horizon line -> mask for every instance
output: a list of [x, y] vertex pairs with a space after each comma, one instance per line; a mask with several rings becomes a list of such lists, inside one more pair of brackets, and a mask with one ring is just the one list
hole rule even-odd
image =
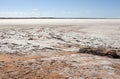
[[96, 17], [0, 17], [0, 19], [120, 19], [120, 18], [108, 18], [98, 17], [94, 18]]

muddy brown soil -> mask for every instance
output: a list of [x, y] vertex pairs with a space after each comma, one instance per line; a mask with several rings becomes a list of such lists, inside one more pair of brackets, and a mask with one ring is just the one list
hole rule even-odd
[[49, 56], [34, 55], [22, 56], [7, 54], [0, 54], [0, 79], [119, 79], [120, 77], [120, 66], [119, 62], [120, 62], [118, 59], [113, 59], [106, 57], [96, 56], [88, 54], [84, 54], [76, 52], [57, 52]]

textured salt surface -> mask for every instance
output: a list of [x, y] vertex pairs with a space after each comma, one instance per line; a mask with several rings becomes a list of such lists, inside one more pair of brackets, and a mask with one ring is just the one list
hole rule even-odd
[[[11, 53], [16, 52], [26, 52], [32, 50], [41, 49], [39, 50], [46, 49], [58, 50], [71, 51], [79, 50], [79, 46], [78, 49], [76, 47], [68, 48], [63, 48], [64, 45], [69, 45], [73, 46], [75, 45], [82, 46], [80, 45], [87, 46], [98, 47], [115, 48], [119, 48], [120, 46], [119, 41], [120, 43], [120, 35], [119, 28], [120, 28], [119, 24], [119, 20], [68, 20], [61, 20], [57, 19], [59, 20], [0, 20], [1, 21], [0, 24], [1, 29], [0, 32], [0, 51], [3, 52], [7, 52]], [[4, 25], [9, 28], [4, 28], [3, 29]], [[35, 22], [36, 24], [36, 25], [34, 24]], [[41, 21], [40, 23], [38, 22]], [[59, 24], [61, 23], [62, 25]], [[43, 27], [42, 25], [43, 23]], [[24, 25], [24, 29], [23, 27]]]

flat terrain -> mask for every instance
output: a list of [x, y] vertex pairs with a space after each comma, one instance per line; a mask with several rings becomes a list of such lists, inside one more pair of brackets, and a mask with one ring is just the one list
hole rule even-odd
[[[84, 47], [98, 48], [102, 48], [106, 49], [105, 51], [109, 49], [120, 49], [120, 19], [0, 19], [0, 79], [120, 79], [120, 59], [108, 58], [110, 57], [105, 56], [101, 56], [83, 53], [78, 50]], [[120, 51], [116, 54], [120, 55]]]

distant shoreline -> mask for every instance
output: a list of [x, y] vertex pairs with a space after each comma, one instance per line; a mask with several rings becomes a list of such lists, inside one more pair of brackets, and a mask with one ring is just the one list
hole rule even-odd
[[120, 18], [66, 18], [62, 17], [64, 18], [54, 17], [0, 17], [0, 19], [120, 19]]

